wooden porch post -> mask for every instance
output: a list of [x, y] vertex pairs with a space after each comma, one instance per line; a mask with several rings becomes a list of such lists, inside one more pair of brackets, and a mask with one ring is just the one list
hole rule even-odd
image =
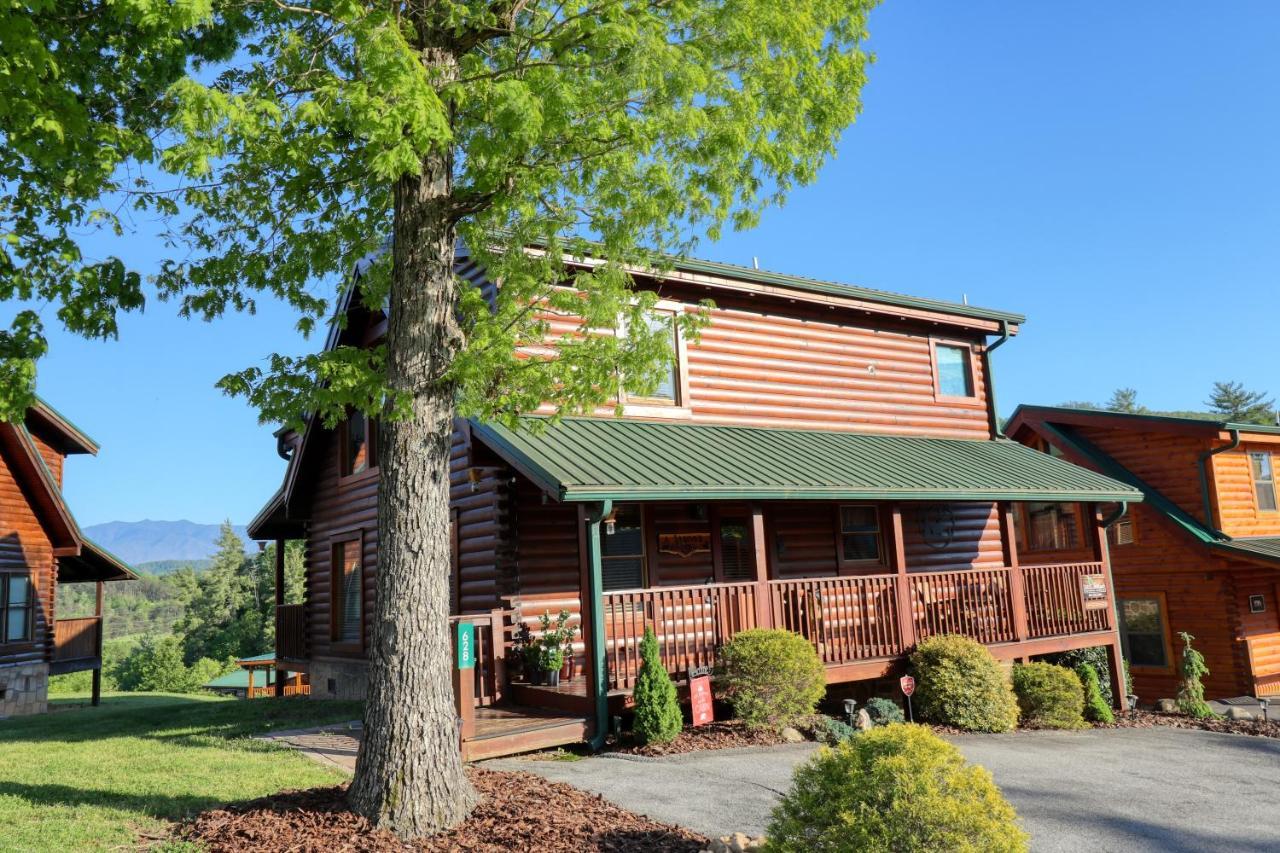
[[586, 671], [589, 695], [594, 701], [594, 729], [591, 745], [593, 749], [602, 748], [608, 728], [608, 680], [603, 605], [603, 576], [600, 528], [602, 520], [612, 511], [612, 500], [606, 500], [580, 511], [581, 550], [585, 556], [584, 565], [586, 584], [582, 594], [583, 604], [589, 603], [591, 641], [587, 648]]
[[103, 661], [104, 615], [104, 582], [100, 580], [96, 582], [95, 599], [95, 615], [97, 619], [97, 634], [95, 640], [95, 651], [98, 665], [92, 672], [91, 705], [96, 706], [100, 705], [101, 687], [101, 670]]
[[755, 610], [757, 628], [773, 628], [771, 593], [768, 581], [768, 548], [763, 508], [760, 504], [753, 504], [751, 508], [752, 518], [752, 535], [754, 554]]
[[[456, 713], [458, 718], [460, 746], [473, 738], [475, 733], [475, 668], [463, 669], [458, 666], [455, 632], [454, 646], [455, 658], [451, 662]], [[462, 753], [466, 755], [465, 746]]]
[[1111, 640], [1108, 646], [1108, 657], [1112, 695], [1115, 706], [1121, 711], [1127, 710], [1127, 689], [1122, 652], [1118, 629], [1117, 602], [1112, 574], [1106, 530], [1103, 525], [1103, 519], [1100, 506], [1096, 503], [1087, 505], [1086, 518], [1090, 519], [1093, 532], [1091, 542], [1095, 562], [1100, 562], [1106, 585], [1108, 600], [1108, 617], [1111, 629]]
[[917, 641], [905, 551], [905, 541], [902, 511], [901, 505], [896, 503], [891, 506], [891, 529], [893, 561], [894, 568], [897, 575], [896, 586], [897, 611], [899, 626], [899, 632], [904, 649], [910, 650]]
[[246, 699], [254, 699], [254, 684], [256, 667], [251, 666], [247, 669], [248, 677], [248, 684], [246, 696]]
[[[278, 662], [279, 655], [278, 651], [279, 645], [279, 608], [284, 605], [285, 581], [285, 540], [277, 538], [275, 542], [275, 608], [273, 615], [275, 621], [277, 634], [275, 654]], [[287, 670], [277, 668], [275, 672], [275, 683], [274, 696], [279, 697], [285, 696], [285, 684], [287, 677]]]
[[1027, 606], [1023, 573], [1019, 563], [1012, 503], [1004, 503], [996, 505], [1000, 516], [1001, 531], [1005, 565], [1009, 568], [1011, 605], [1016, 638], [1019, 642], [1027, 640], [1029, 633]]

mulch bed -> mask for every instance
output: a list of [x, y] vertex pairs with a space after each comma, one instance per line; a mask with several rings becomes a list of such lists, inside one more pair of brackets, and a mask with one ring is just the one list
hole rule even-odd
[[549, 853], [576, 853], [580, 851], [657, 851], [661, 853], [692, 853], [708, 848], [708, 839], [683, 829], [658, 823], [620, 808], [595, 795], [529, 774], [468, 768], [469, 777], [484, 799], [469, 818], [453, 831], [410, 845], [385, 832], [373, 830], [365, 819], [349, 811], [345, 799], [346, 785], [288, 792], [203, 813], [179, 828], [177, 835], [214, 853], [253, 851], [364, 853], [371, 851], [485, 851], [489, 853], [531, 850]]
[[727, 748], [778, 745], [785, 742], [778, 732], [770, 730], [757, 730], [749, 728], [738, 721], [719, 721], [696, 727], [685, 727], [673, 742], [662, 744], [638, 744], [627, 741], [608, 747], [610, 751], [653, 757]]
[[1119, 716], [1113, 725], [1098, 725], [1099, 728], [1149, 728], [1160, 726], [1188, 729], [1197, 729], [1223, 733], [1232, 733], [1266, 737], [1280, 738], [1280, 722], [1255, 720], [1230, 720], [1223, 718], [1197, 719], [1179, 714], [1168, 714], [1138, 711], [1131, 715]]

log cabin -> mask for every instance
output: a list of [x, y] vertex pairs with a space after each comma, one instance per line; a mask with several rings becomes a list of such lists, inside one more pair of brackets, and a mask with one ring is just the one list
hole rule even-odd
[[[46, 710], [49, 676], [92, 669], [92, 702], [97, 705], [100, 697], [103, 635], [102, 610], [105, 583], [137, 578], [124, 562], [87, 539], [78, 527], [62, 495], [64, 461], [69, 454], [96, 454], [99, 445], [46, 403], [39, 400], [27, 410], [21, 423], [0, 422], [0, 717], [42, 713]], [[59, 619], [56, 613], [56, 594], [59, 583], [92, 583], [96, 585], [95, 614], [87, 617]]]
[[[696, 342], [683, 340], [673, 323], [671, 373], [653, 394], [638, 400], [619, 390], [622, 414], [566, 418], [537, 431], [459, 420], [452, 454], [453, 620], [472, 625], [478, 659], [474, 670], [454, 670], [464, 755], [471, 759], [585, 739], [600, 744], [612, 717], [625, 711], [639, 668], [638, 646], [646, 625], [655, 628], [664, 662], [677, 680], [714, 662], [718, 646], [743, 629], [772, 626], [798, 632], [813, 641], [831, 684], [882, 690], [919, 638], [950, 632], [975, 636], [1003, 660], [1102, 645], [1118, 660], [1104, 523], [1107, 507], [1142, 498], [1130, 485], [1026, 448], [1000, 435], [991, 380], [991, 352], [1016, 334], [1024, 319], [1016, 314], [690, 259], [674, 259], [661, 274], [632, 270], [635, 287], [657, 292], [656, 321], [713, 299], [710, 322]], [[283, 485], [249, 525], [253, 539], [306, 539], [305, 603], [277, 607], [277, 653], [281, 666], [308, 673], [312, 697], [358, 698], [364, 695], [377, 553], [378, 432], [376, 423], [354, 412], [340, 427], [277, 432], [277, 452], [289, 461]], [[531, 685], [509, 661], [513, 633], [565, 609], [578, 630], [574, 652], [557, 687]], [[1014, 525], [1025, 502], [1078, 505], [1088, 552], [1067, 562], [1018, 554]], [[375, 343], [385, 332], [385, 315], [349, 301], [326, 346]], [[464, 256], [457, 274], [484, 289], [498, 286]], [[575, 328], [573, 318], [551, 317], [553, 333]]]
[[[1280, 450], [1280, 427], [1188, 418], [1022, 405], [1009, 423], [1008, 433], [1022, 442], [1123, 481], [1142, 491], [1145, 501], [1129, 510], [1111, 530], [1111, 553], [1119, 612], [1121, 638], [1137, 695], [1151, 701], [1177, 695], [1181, 631], [1193, 635], [1211, 673], [1204, 680], [1207, 695], [1224, 698], [1280, 696], [1280, 518], [1273, 472], [1273, 453]], [[1030, 529], [1057, 523], [1037, 518]]]

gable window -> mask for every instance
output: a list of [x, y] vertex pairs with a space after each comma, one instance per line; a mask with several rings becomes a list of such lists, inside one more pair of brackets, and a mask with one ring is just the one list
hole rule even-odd
[[1258, 511], [1272, 512], [1277, 510], [1277, 500], [1273, 476], [1272, 459], [1270, 452], [1255, 452], [1249, 453], [1252, 476]]
[[331, 632], [330, 637], [334, 644], [359, 649], [363, 640], [363, 621], [364, 605], [362, 559], [362, 541], [359, 535], [333, 543], [331, 559]]
[[937, 394], [942, 397], [975, 398], [972, 353], [969, 345], [936, 343], [934, 349]]
[[0, 576], [0, 644], [9, 643], [30, 642], [33, 638], [34, 608], [35, 597], [33, 584], [27, 575], [7, 574]]
[[1080, 545], [1077, 516], [1073, 505], [1041, 502], [1022, 503], [1022, 513], [1014, 513], [1018, 547], [1030, 551], [1045, 551], [1070, 550]]
[[1168, 668], [1170, 659], [1166, 627], [1163, 596], [1154, 595], [1121, 599], [1119, 603], [1121, 628], [1120, 632], [1124, 653], [1131, 667]]
[[840, 519], [840, 552], [841, 562], [878, 562], [882, 559], [880, 549], [881, 541], [878, 510], [873, 505], [846, 505], [839, 508]]
[[341, 476], [351, 476], [377, 467], [377, 422], [361, 412], [354, 411], [349, 414], [340, 431], [341, 449]]
[[636, 589], [644, 587], [644, 562], [645, 558], [642, 516], [640, 505], [625, 505], [616, 507], [614, 513], [603, 523], [601, 531], [601, 548], [603, 583], [603, 590], [608, 591]]
[[683, 406], [681, 380], [681, 341], [675, 321], [675, 309], [664, 309], [648, 312], [645, 317], [645, 321], [650, 331], [665, 337], [672, 355], [671, 359], [662, 369], [658, 384], [653, 390], [646, 394], [639, 394], [624, 386], [623, 391], [624, 402], [644, 406], [669, 407]]

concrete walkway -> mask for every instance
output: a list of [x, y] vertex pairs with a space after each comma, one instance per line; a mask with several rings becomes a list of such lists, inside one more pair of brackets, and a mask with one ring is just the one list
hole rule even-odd
[[347, 723], [315, 728], [282, 731], [260, 736], [256, 738], [296, 749], [307, 757], [322, 764], [340, 769], [353, 774], [360, 745], [362, 726], [358, 720]]
[[[970, 760], [987, 767], [1019, 813], [1038, 853], [1076, 853], [1080, 851], [1243, 851], [1247, 853], [1280, 850], [1280, 810], [1273, 797], [1280, 784], [1280, 740], [1188, 730], [1157, 728], [960, 736], [953, 739]], [[740, 831], [753, 835], [763, 832], [774, 802], [789, 786], [791, 770], [815, 749], [810, 743], [778, 747], [712, 751], [654, 759], [606, 754], [574, 762], [501, 759], [485, 766], [527, 771], [593, 791], [627, 809], [714, 836]]]

